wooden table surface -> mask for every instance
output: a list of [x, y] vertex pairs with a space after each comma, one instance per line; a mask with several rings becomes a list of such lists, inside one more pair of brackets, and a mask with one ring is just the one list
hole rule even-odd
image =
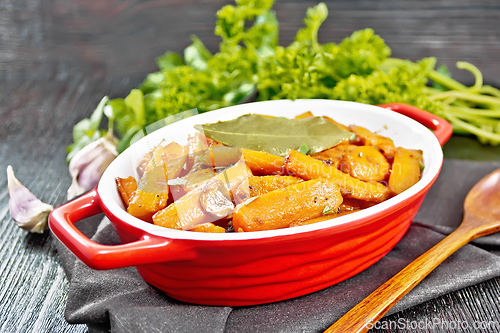
[[[5, 0], [0, 3], [0, 170], [12, 165], [19, 180], [43, 201], [56, 206], [64, 203], [70, 180], [65, 161], [65, 147], [71, 143], [71, 127], [81, 119], [88, 116], [103, 96], [123, 97], [141, 82], [147, 73], [156, 70], [153, 59], [167, 50], [181, 52], [189, 43], [189, 35], [194, 34], [201, 38], [213, 52], [217, 49], [219, 40], [213, 33], [216, 11], [229, 1], [159, 0], [155, 1], [135, 0]], [[370, 27], [383, 37], [393, 51], [393, 56], [415, 60], [432, 55], [450, 68], [455, 78], [466, 84], [474, 83], [471, 73], [455, 69], [455, 61], [470, 61], [483, 72], [485, 83], [500, 87], [500, 6], [499, 0], [483, 1], [409, 1], [405, 0], [363, 1], [325, 1], [331, 13], [320, 31], [320, 42], [338, 42], [355, 30]], [[6, 172], [0, 171], [0, 177], [0, 305], [0, 332], [88, 332], [87, 325], [68, 325], [64, 319], [64, 309], [69, 285], [59, 261], [52, 234], [32, 235], [16, 227], [9, 214]], [[393, 315], [389, 319], [422, 320], [435, 318], [472, 323], [476, 321], [500, 321], [500, 277], [442, 297]], [[277, 1], [275, 7], [280, 23], [280, 44], [287, 45], [293, 38], [308, 7], [315, 5], [316, 1]], [[427, 328], [411, 331], [430, 332]]]

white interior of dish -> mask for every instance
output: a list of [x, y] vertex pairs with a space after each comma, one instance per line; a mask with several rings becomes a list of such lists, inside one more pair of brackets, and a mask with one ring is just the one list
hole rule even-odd
[[[138, 141], [117, 157], [107, 169], [99, 182], [98, 191], [104, 205], [116, 216], [127, 223], [140, 228], [151, 234], [176, 239], [221, 240], [253, 239], [278, 236], [312, 231], [334, 225], [346, 223], [381, 211], [412, 196], [428, 185], [439, 171], [443, 159], [442, 150], [437, 139], [430, 130], [413, 120], [400, 114], [378, 107], [350, 102], [326, 100], [280, 100], [273, 101], [249, 103], [213, 111], [182, 120], [152, 133]], [[233, 119], [239, 116], [250, 113], [278, 116], [290, 118], [310, 110], [315, 116], [326, 115], [345, 125], [356, 124], [391, 138], [396, 145], [411, 149], [419, 149], [423, 151], [425, 168], [421, 180], [411, 188], [399, 195], [370, 208], [351, 214], [326, 221], [304, 226], [277, 230], [241, 233], [213, 234], [174, 230], [153, 225], [140, 220], [128, 214], [125, 210], [119, 194], [116, 188], [115, 177], [137, 176], [136, 167], [141, 158], [162, 140], [174, 141], [180, 144], [186, 144], [187, 136], [196, 132], [193, 126], [197, 124], [202, 124]]]

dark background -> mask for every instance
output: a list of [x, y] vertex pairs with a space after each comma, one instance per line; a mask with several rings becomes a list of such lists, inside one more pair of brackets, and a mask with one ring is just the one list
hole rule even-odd
[[[213, 34], [216, 11], [231, 1], [158, 0], [154, 1], [120, 0], [2, 0], [0, 15], [1, 38], [0, 69], [0, 80], [37, 78], [41, 80], [60, 79], [79, 73], [88, 78], [98, 79], [121, 76], [141, 80], [147, 73], [156, 69], [153, 59], [167, 50], [180, 52], [190, 43], [189, 36], [195, 33], [212, 52], [218, 49], [219, 38]], [[470, 61], [484, 73], [486, 83], [499, 86], [500, 63], [498, 59], [500, 50], [499, 20], [500, 16], [500, 3], [496, 0], [485, 1], [459, 0], [442, 1], [366, 0], [336, 1], [326, 1], [330, 14], [320, 30], [319, 37], [321, 42], [339, 42], [354, 31], [369, 27], [384, 38], [393, 51], [393, 56], [415, 60], [432, 55], [449, 67], [456, 78], [464, 83], [472, 84], [472, 75], [455, 68], [456, 61]], [[316, 5], [318, 1], [276, 1], [275, 8], [280, 24], [280, 45], [289, 45], [300, 27], [307, 8]]]
[[[139, 84], [148, 72], [155, 71], [154, 58], [169, 50], [180, 52], [190, 43], [189, 36], [194, 33], [215, 53], [220, 39], [213, 34], [216, 11], [230, 1], [157, 0], [153, 1], [120, 0], [4, 0], [0, 2], [0, 276], [0, 332], [80, 332], [88, 330], [84, 325], [70, 326], [64, 322], [63, 314], [68, 284], [60, 264], [51, 234], [29, 235], [15, 226], [8, 212], [7, 184], [5, 170], [9, 163], [13, 166], [18, 178], [42, 200], [55, 206], [64, 203], [70, 179], [65, 161], [65, 146], [71, 143], [71, 127], [81, 119], [88, 116], [103, 96], [122, 97]], [[331, 13], [319, 32], [320, 42], [339, 42], [354, 31], [369, 27], [384, 38], [393, 51], [393, 56], [415, 60], [429, 56], [436, 56], [439, 62], [447, 65], [456, 79], [468, 85], [473, 84], [472, 74], [455, 68], [456, 61], [467, 61], [476, 65], [483, 73], [485, 83], [500, 87], [500, 1], [423, 1], [386, 0], [382, 1], [359, 1], [337, 0], [325, 1]], [[499, 283], [496, 279], [432, 301], [397, 315], [405, 317], [426, 316], [433, 313], [445, 318], [466, 317], [478, 312], [499, 321], [498, 297]], [[300, 27], [307, 8], [316, 5], [318, 1], [276, 1], [275, 8], [280, 24], [280, 45], [288, 45]]]

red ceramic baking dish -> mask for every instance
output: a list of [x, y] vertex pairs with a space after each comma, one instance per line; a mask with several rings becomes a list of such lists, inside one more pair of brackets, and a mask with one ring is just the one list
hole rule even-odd
[[[438, 176], [443, 160], [441, 147], [451, 135], [451, 125], [442, 119], [422, 110], [403, 104], [393, 104], [380, 107], [348, 102], [325, 100], [283, 100], [245, 104], [226, 108], [185, 119], [156, 131], [137, 142], [115, 159], [105, 172], [96, 188], [88, 193], [54, 210], [49, 219], [50, 230], [83, 262], [94, 269], [112, 269], [134, 265], [146, 282], [160, 289], [173, 298], [190, 303], [231, 306], [253, 305], [284, 300], [316, 291], [338, 283], [362, 271], [379, 260], [393, 248], [406, 232], [425, 195]], [[137, 165], [142, 156], [163, 139], [185, 144], [187, 136], [195, 133], [193, 125], [232, 119], [244, 114], [253, 113], [292, 117], [310, 110], [315, 115], [326, 115], [342, 123], [360, 125], [393, 139], [397, 146], [423, 150], [425, 166], [421, 180], [405, 192], [384, 202], [356, 213], [317, 223], [298, 227], [268, 231], [216, 234], [172, 230], [144, 222], [126, 213], [115, 184], [115, 177], [126, 177], [135, 174]], [[103, 211], [111, 221], [123, 244], [112, 246], [100, 245], [90, 240], [74, 227], [75, 222]]]

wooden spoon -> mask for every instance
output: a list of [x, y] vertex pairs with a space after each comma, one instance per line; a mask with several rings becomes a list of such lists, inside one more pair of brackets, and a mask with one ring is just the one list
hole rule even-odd
[[432, 248], [419, 257], [359, 303], [325, 331], [325, 333], [338, 332], [366, 332], [374, 324], [395, 304], [442, 262], [457, 250], [472, 240], [484, 236], [500, 231], [500, 168], [485, 177], [473, 187], [466, 197], [464, 205], [464, 217], [460, 226], [453, 232]]

